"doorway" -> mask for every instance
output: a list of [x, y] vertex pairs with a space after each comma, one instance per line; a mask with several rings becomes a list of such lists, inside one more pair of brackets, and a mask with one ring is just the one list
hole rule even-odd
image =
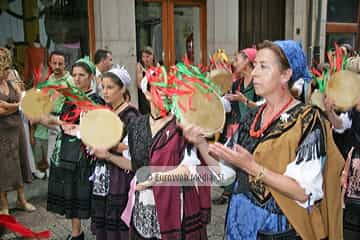
[[286, 0], [239, 0], [239, 50], [250, 47], [265, 40], [277, 40], [284, 39], [285, 27], [285, 8]]
[[186, 56], [194, 64], [206, 64], [206, 0], [201, 0], [135, 0], [136, 31], [136, 37], [137, 55], [139, 59], [141, 50], [148, 46], [152, 46], [157, 61], [167, 67], [180, 61]]

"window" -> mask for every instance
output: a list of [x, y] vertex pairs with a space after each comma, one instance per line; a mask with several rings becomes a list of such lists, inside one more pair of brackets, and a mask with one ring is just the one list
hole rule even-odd
[[359, 1], [357, 0], [337, 1], [339, 0], [328, 0], [327, 11], [326, 37], [326, 50], [334, 47], [334, 41], [341, 45], [342, 44], [347, 43], [351, 45], [355, 48], [359, 48], [359, 30], [360, 12], [360, 8]]
[[[90, 55], [94, 47], [94, 26], [88, 24], [93, 22], [93, 0], [80, 0], [74, 1], [54, 0], [50, 1], [46, 0], [5, 0], [0, 2], [0, 46], [13, 46], [12, 50], [14, 58], [14, 64], [21, 74], [26, 64], [24, 60], [28, 53], [27, 49], [35, 45], [44, 50], [44, 64], [47, 64], [46, 57], [51, 51], [58, 50], [64, 52], [66, 56], [66, 61], [69, 69], [75, 60], [85, 55]], [[31, 79], [24, 79], [25, 82], [31, 82]]]
[[242, 49], [247, 48], [264, 40], [275, 40], [284, 39], [285, 27], [285, 0], [239, 0], [239, 50]]

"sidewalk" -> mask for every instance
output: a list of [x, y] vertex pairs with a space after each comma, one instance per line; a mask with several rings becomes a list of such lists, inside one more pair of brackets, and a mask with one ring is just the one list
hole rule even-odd
[[[16, 193], [8, 193], [11, 208], [10, 214], [16, 217], [18, 221], [31, 228], [35, 231], [42, 231], [47, 229], [52, 232], [52, 237], [49, 239], [58, 240], [64, 240], [70, 232], [71, 227], [70, 222], [65, 219], [64, 217], [47, 212], [46, 208], [47, 180], [36, 180], [31, 184], [25, 186], [26, 195], [29, 201], [37, 207], [37, 211], [32, 213], [28, 213], [14, 209], [16, 202]], [[208, 228], [208, 232], [209, 240], [219, 240], [223, 239], [224, 219], [227, 205], [217, 206], [213, 205], [212, 212], [212, 221]], [[85, 240], [91, 240], [96, 238], [90, 233], [90, 219], [82, 223], [85, 234]], [[17, 240], [23, 238], [18, 238], [12, 233], [7, 233], [0, 240]], [[222, 190], [218, 188], [213, 188], [213, 197], [216, 197], [220, 195]]]

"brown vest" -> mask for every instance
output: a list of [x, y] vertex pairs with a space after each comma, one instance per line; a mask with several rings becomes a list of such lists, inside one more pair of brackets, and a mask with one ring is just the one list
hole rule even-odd
[[308, 106], [302, 111], [294, 121], [283, 124], [288, 125], [294, 124], [290, 129], [282, 133], [280, 138], [271, 138], [259, 144], [256, 148], [253, 154], [255, 160], [260, 164], [270, 170], [280, 174], [284, 173], [288, 164], [296, 159], [296, 151], [299, 145], [304, 132], [314, 127], [316, 119], [320, 119], [325, 137], [327, 157], [323, 171], [324, 182], [323, 183], [324, 196], [322, 200], [312, 208], [310, 214], [307, 209], [301, 207], [293, 200], [285, 196], [276, 190], [268, 187], [268, 189], [289, 221], [296, 231], [305, 240], [317, 240], [327, 238], [330, 240], [343, 240], [342, 216], [341, 195], [340, 178], [344, 163], [344, 159], [337, 148], [333, 140], [332, 132], [329, 122], [323, 119], [318, 110]]

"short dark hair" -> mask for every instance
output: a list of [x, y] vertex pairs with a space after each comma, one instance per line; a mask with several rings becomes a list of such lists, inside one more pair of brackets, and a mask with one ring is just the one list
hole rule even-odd
[[86, 63], [82, 62], [77, 62], [72, 65], [71, 73], [72, 73], [74, 68], [76, 67], [80, 67], [84, 69], [86, 73], [87, 72], [89, 75], [93, 74], [93, 73], [90, 67]]
[[102, 79], [107, 78], [113, 79], [112, 80], [115, 84], [121, 88], [125, 87], [124, 86], [124, 85], [121, 79], [115, 74], [111, 72], [107, 72], [102, 75]]
[[53, 55], [54, 56], [55, 55], [62, 56], [66, 62], [66, 60], [65, 53], [61, 51], [56, 50], [52, 52], [51, 53], [49, 57], [49, 61], [51, 61]]
[[112, 54], [112, 52], [108, 50], [103, 49], [99, 49], [95, 52], [94, 59], [94, 63], [97, 64], [101, 62], [101, 60], [105, 59], [106, 58], [108, 54]]

